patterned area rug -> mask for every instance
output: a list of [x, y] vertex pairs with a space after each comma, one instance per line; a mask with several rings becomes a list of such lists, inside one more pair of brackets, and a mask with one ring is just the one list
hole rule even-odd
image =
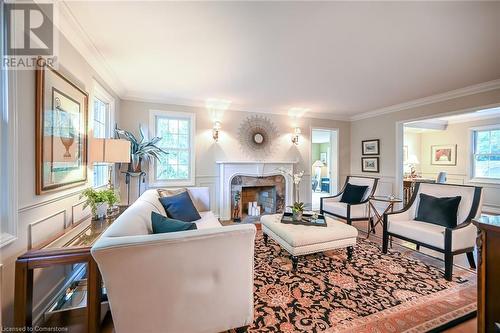
[[[428, 332], [464, 316], [469, 315], [476, 310], [476, 277], [474, 272], [456, 267], [454, 269], [454, 281], [448, 282], [443, 277], [442, 262], [395, 244], [386, 256], [381, 253], [380, 244], [359, 238], [351, 263], [347, 261], [345, 249], [300, 257], [297, 272], [291, 272], [292, 265], [288, 255], [279, 245], [270, 239], [266, 247], [260, 231], [256, 239], [255, 262], [255, 321], [248, 331], [253, 332]], [[433, 266], [431, 260], [436, 260]]]

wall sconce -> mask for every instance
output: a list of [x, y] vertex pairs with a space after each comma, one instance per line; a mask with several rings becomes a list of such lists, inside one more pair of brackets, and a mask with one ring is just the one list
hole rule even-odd
[[296, 145], [300, 144], [299, 143], [299, 135], [301, 134], [301, 130], [300, 127], [295, 127], [294, 130], [294, 134], [292, 136], [292, 143]]
[[212, 132], [212, 136], [215, 142], [218, 142], [219, 138], [219, 132], [221, 127], [221, 123], [219, 121], [215, 121], [213, 127]]

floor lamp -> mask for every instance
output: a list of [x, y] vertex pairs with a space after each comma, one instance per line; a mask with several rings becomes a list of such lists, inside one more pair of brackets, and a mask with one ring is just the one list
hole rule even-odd
[[325, 166], [325, 165], [322, 161], [318, 160], [316, 160], [312, 165], [315, 169], [316, 174], [315, 178], [316, 177], [318, 181], [318, 184], [316, 185], [315, 192], [317, 191], [318, 186], [321, 186], [321, 168]]

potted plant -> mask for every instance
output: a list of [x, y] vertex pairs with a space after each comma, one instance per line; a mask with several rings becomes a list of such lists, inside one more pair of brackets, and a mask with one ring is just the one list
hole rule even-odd
[[302, 202], [293, 202], [295, 203], [291, 206], [289, 206], [292, 210], [292, 217], [294, 221], [301, 221], [302, 219], [303, 213], [305, 209], [305, 204]]
[[130, 141], [131, 145], [131, 164], [129, 164], [129, 172], [142, 172], [142, 167], [141, 165], [143, 160], [148, 160], [154, 159], [159, 160], [162, 155], [168, 154], [165, 150], [157, 146], [157, 143], [163, 138], [159, 137], [155, 137], [150, 140], [147, 140], [144, 133], [141, 125], [139, 125], [139, 129], [140, 137], [139, 139], [133, 134], [129, 131], [118, 128], [115, 129], [115, 131], [119, 137]]
[[117, 193], [112, 189], [107, 189], [97, 190], [93, 188], [87, 188], [81, 193], [80, 198], [86, 198], [83, 208], [91, 207], [92, 220], [99, 220], [106, 213], [106, 209], [112, 207], [119, 202], [119, 197]]

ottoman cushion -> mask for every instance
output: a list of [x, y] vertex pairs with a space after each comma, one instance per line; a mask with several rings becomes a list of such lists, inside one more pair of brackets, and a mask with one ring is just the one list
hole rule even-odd
[[261, 224], [270, 230], [281, 238], [287, 243], [293, 247], [298, 247], [334, 241], [339, 241], [345, 239], [357, 238], [358, 232], [356, 228], [339, 221], [334, 220], [330, 218], [326, 219], [328, 227], [322, 227], [298, 225], [286, 224], [281, 223], [281, 214], [274, 215], [268, 215], [261, 217]]

